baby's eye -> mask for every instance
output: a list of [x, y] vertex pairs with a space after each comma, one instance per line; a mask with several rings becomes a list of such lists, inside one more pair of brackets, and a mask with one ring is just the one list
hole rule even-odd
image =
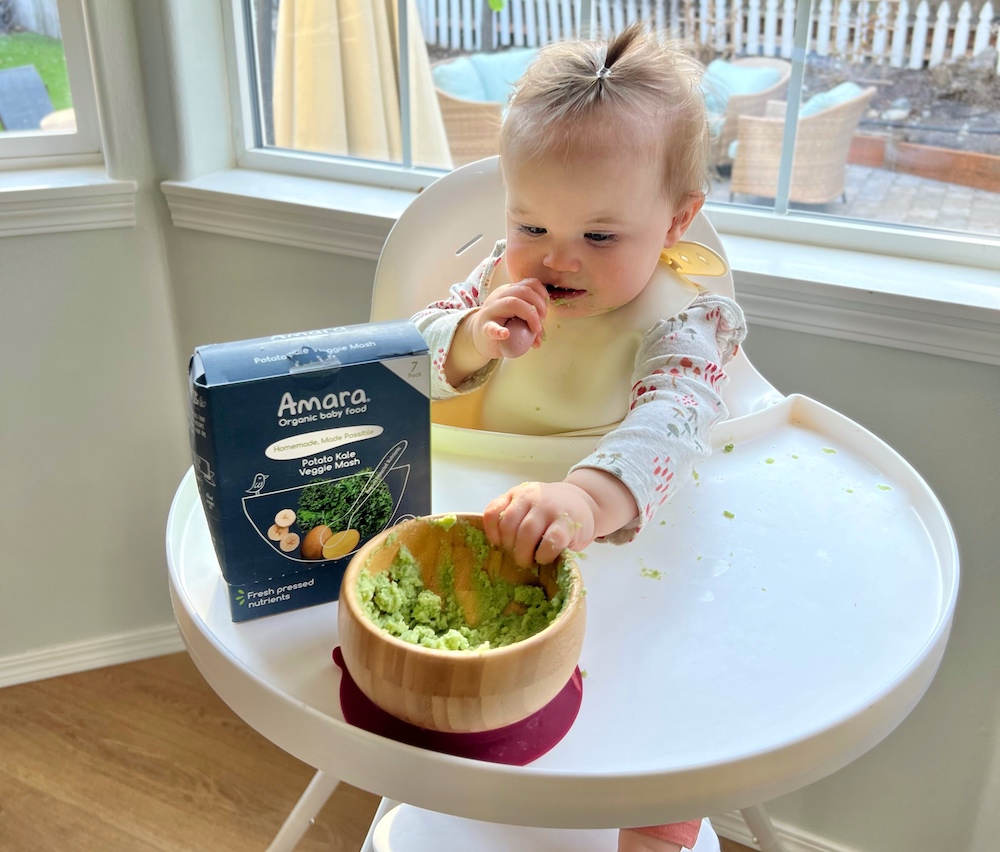
[[530, 236], [539, 236], [546, 233], [545, 228], [523, 225], [519, 225], [519, 231]]
[[583, 235], [588, 241], [596, 243], [606, 243], [615, 241], [617, 235], [609, 233], [598, 233], [590, 232]]

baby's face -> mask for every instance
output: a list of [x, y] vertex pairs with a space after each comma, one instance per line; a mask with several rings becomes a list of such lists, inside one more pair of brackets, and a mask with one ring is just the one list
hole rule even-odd
[[505, 260], [512, 281], [536, 277], [549, 292], [552, 313], [568, 317], [587, 317], [607, 312], [627, 304], [643, 290], [657, 265], [661, 249], [673, 245], [687, 227], [688, 219], [663, 193], [660, 172], [651, 157], [624, 157], [609, 144], [603, 151], [571, 152], [568, 158], [561, 152], [504, 167], [507, 190], [507, 248]]

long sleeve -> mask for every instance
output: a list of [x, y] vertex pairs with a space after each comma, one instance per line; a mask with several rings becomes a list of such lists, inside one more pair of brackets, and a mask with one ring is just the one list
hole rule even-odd
[[573, 467], [602, 469], [621, 479], [633, 494], [640, 513], [631, 523], [601, 540], [622, 543], [632, 540], [671, 494], [690, 479], [696, 461], [711, 454], [710, 435], [713, 426], [728, 414], [719, 392], [729, 380], [723, 368], [735, 355], [747, 332], [742, 311], [731, 299], [705, 292], [675, 318], [658, 321], [644, 337], [636, 359], [628, 414], [619, 426], [602, 438], [594, 452]]
[[433, 303], [410, 318], [426, 340], [431, 354], [431, 394], [433, 399], [444, 399], [472, 391], [486, 382], [498, 362], [493, 360], [482, 369], [470, 376], [457, 387], [453, 387], [445, 378], [444, 365], [459, 323], [472, 310], [477, 308], [485, 298], [495, 269], [502, 259], [505, 244], [501, 241], [495, 247], [491, 255], [482, 261], [464, 282], [452, 285], [446, 298]]

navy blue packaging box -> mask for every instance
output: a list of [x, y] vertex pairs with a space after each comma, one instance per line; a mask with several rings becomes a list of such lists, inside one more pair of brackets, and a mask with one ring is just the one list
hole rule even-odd
[[350, 556], [370, 538], [398, 521], [430, 513], [430, 366], [426, 343], [412, 322], [402, 321], [364, 324], [198, 347], [190, 362], [190, 433], [196, 479], [218, 561], [228, 587], [232, 620], [239, 622], [335, 600]]

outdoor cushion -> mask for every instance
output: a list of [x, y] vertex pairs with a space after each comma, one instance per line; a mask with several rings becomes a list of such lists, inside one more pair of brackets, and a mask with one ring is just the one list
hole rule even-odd
[[711, 113], [724, 113], [730, 96], [737, 95], [751, 94], [762, 91], [775, 84], [780, 76], [780, 69], [772, 67], [758, 67], [735, 64], [716, 59], [709, 64], [702, 79], [702, 87], [705, 94], [706, 106]]
[[[848, 81], [838, 85], [827, 91], [818, 93], [809, 98], [800, 106], [799, 113], [800, 118], [816, 114], [850, 100], [860, 95], [863, 90], [855, 83]], [[733, 141], [730, 145], [727, 153], [730, 159], [735, 159], [738, 151], [738, 141]]]
[[800, 108], [799, 115], [804, 116], [812, 115], [857, 97], [861, 94], [862, 90], [858, 85], [852, 82], [845, 82], [827, 91], [818, 93], [805, 101]]
[[451, 61], [435, 65], [432, 71], [435, 86], [450, 95], [468, 100], [483, 102], [489, 100], [485, 88], [475, 67], [468, 57], [459, 57]]
[[521, 77], [536, 54], [536, 50], [532, 48], [518, 48], [490, 53], [473, 53], [470, 58], [479, 75], [480, 80], [485, 92], [485, 100], [500, 103], [506, 103], [515, 82]]

